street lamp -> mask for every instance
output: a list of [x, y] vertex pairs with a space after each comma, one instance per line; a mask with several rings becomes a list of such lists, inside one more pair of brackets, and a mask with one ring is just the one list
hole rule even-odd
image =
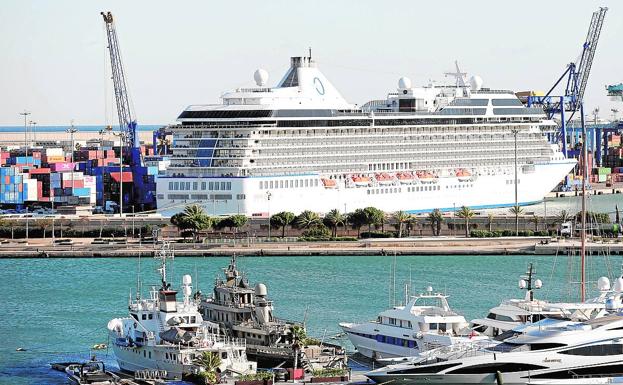
[[78, 130], [74, 125], [72, 120], [71, 126], [70, 127], [66, 129], [66, 132], [70, 134], [71, 142], [70, 155], [71, 153], [71, 162], [72, 166], [71, 175], [71, 187], [72, 195], [74, 194], [75, 190], [75, 177], [74, 179], [75, 173], [74, 152], [75, 144], [74, 139], [74, 135]]
[[271, 229], [270, 210], [270, 200], [272, 195], [273, 194], [269, 191], [266, 192], [268, 211], [268, 235], [269, 241], [271, 238]]
[[38, 123], [34, 121], [30, 121], [31, 129], [31, 144], [33, 147], [36, 146], [36, 126]]

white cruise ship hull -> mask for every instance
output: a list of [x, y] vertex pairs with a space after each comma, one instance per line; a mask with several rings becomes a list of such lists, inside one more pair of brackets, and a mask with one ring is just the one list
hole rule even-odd
[[[372, 206], [387, 212], [402, 210], [414, 213], [436, 210], [448, 211], [464, 206], [476, 209], [511, 207], [515, 202], [514, 170], [509, 168], [481, 173], [470, 178], [446, 177], [442, 176], [435, 178], [434, 182], [422, 181], [406, 184], [396, 180], [393, 184], [372, 183], [357, 186], [338, 179], [335, 187], [329, 188], [323, 186], [321, 175], [309, 174], [295, 176], [207, 178], [162, 177], [157, 186], [158, 207], [162, 214], [169, 215], [179, 212], [188, 204], [198, 204], [204, 207], [207, 213], [214, 215], [243, 214], [250, 216], [263, 216], [283, 211], [298, 213], [304, 210], [325, 213], [333, 209], [350, 212], [356, 209]], [[525, 172], [520, 168], [518, 175], [518, 201], [521, 206], [539, 203], [575, 166], [576, 160], [563, 159], [535, 165], [531, 171]], [[218, 182], [219, 190], [202, 190], [200, 186], [215, 186]], [[230, 187], [226, 191], [219, 187]]]

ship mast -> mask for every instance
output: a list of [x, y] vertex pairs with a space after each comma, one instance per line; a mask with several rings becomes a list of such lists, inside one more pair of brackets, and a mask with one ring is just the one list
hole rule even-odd
[[580, 236], [581, 240], [580, 257], [581, 269], [580, 292], [580, 296], [581, 302], [585, 302], [586, 288], [586, 241], [586, 179], [588, 175], [587, 137], [587, 133], [584, 116], [583, 103], [580, 103], [580, 112], [583, 138], [582, 149], [582, 198], [581, 221], [581, 229]]
[[153, 257], [161, 263], [157, 269], [161, 276], [162, 288], [166, 290], [171, 286], [167, 282], [167, 268], [166, 264], [168, 259], [173, 259], [174, 256], [170, 249], [170, 245], [169, 242], [163, 242], [162, 247]]

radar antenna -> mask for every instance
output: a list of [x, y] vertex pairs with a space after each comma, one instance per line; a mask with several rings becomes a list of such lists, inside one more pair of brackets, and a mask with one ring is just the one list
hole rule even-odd
[[160, 264], [157, 270], [161, 276], [162, 288], [166, 290], [170, 288], [170, 285], [167, 281], [167, 260], [174, 260], [174, 255], [170, 247], [170, 242], [164, 241], [160, 250], [156, 253], [154, 257]]
[[465, 72], [461, 72], [458, 61], [455, 60], [455, 72], [447, 72], [443, 74], [446, 76], [450, 76], [455, 78], [455, 85], [457, 88], [460, 87], [466, 87], [466, 84], [465, 79], [467, 75], [467, 73]]

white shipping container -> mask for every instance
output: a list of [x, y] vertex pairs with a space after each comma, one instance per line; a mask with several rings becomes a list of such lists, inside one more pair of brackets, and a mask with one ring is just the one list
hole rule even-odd
[[25, 198], [25, 200], [30, 201], [37, 201], [38, 199], [38, 185], [37, 180], [33, 179], [28, 179], [24, 181], [24, 184], [27, 185], [27, 196], [23, 198]]
[[65, 155], [63, 149], [61, 148], [47, 148], [46, 151], [46, 155], [49, 156], [63, 156]]

